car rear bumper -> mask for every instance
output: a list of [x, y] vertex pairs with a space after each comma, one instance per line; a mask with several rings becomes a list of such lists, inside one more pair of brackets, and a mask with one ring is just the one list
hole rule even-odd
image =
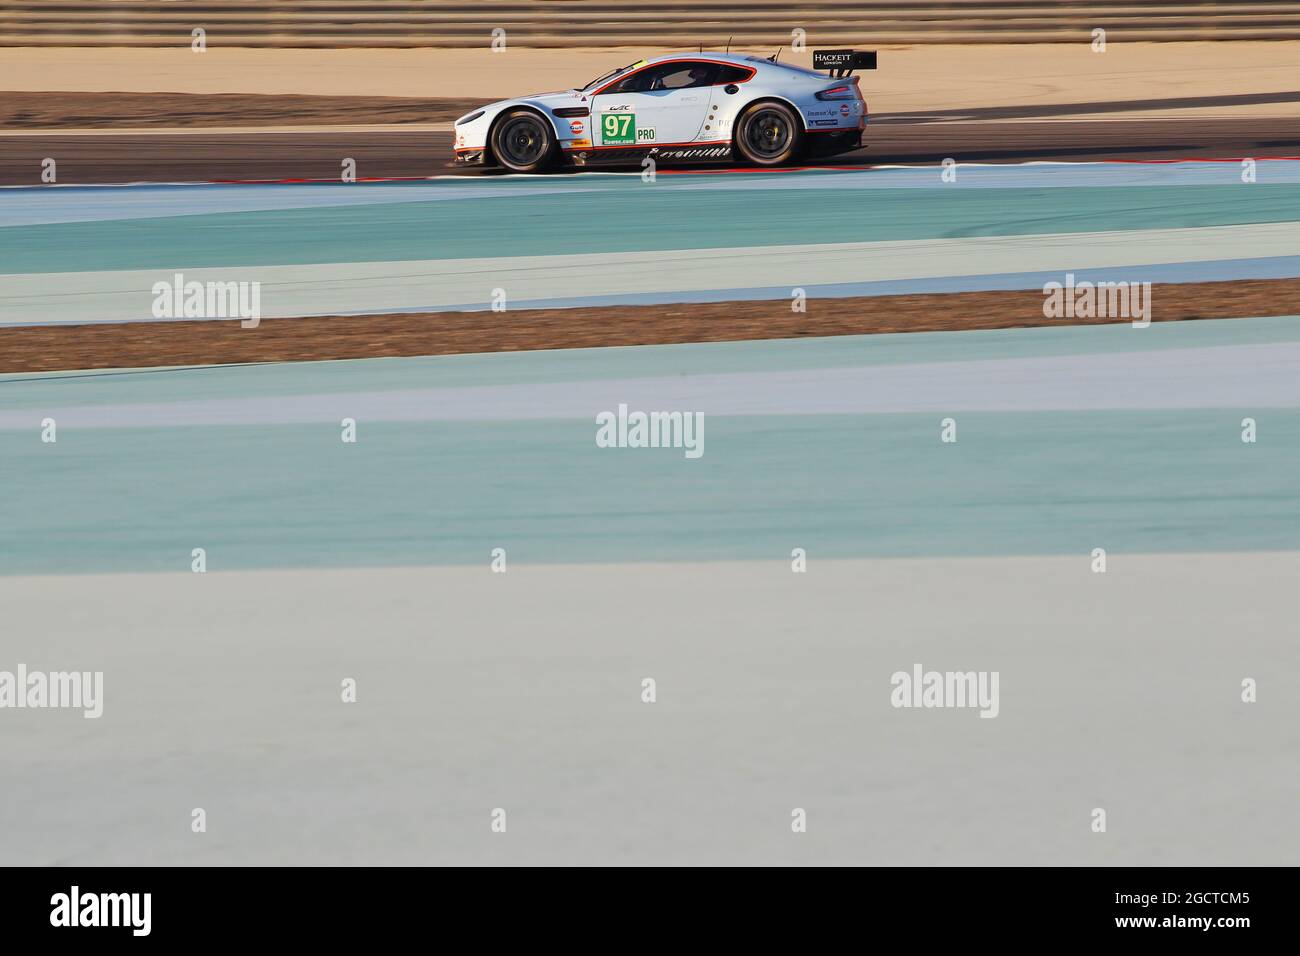
[[806, 137], [805, 155], [815, 157], [832, 155], [858, 149], [861, 145], [863, 130], [859, 128], [852, 128], [816, 132]]

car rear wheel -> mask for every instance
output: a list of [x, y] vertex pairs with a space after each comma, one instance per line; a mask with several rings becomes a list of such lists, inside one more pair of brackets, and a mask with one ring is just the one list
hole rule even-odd
[[787, 162], [797, 154], [802, 135], [801, 126], [797, 117], [789, 107], [778, 103], [761, 103], [744, 113], [737, 126], [735, 145], [741, 156], [750, 163], [761, 166], [775, 166]]
[[539, 115], [529, 110], [515, 110], [508, 113], [494, 126], [491, 143], [494, 157], [500, 165], [513, 172], [530, 173], [543, 171], [553, 163], [557, 146], [555, 134], [549, 123]]

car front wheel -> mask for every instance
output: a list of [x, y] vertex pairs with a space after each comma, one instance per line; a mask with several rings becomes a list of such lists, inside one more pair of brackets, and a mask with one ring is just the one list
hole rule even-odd
[[797, 117], [789, 107], [778, 103], [762, 103], [747, 111], [740, 119], [735, 139], [735, 146], [742, 157], [751, 164], [762, 166], [775, 166], [790, 161], [797, 153], [801, 138], [801, 126]]
[[539, 115], [528, 110], [514, 110], [503, 116], [493, 129], [492, 140], [493, 155], [498, 163], [510, 171], [518, 173], [533, 173], [543, 171], [553, 163], [557, 146], [555, 134], [549, 123]]

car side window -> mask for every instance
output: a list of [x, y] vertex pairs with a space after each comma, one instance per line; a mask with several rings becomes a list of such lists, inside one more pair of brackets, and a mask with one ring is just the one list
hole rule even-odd
[[716, 82], [718, 64], [701, 61], [678, 61], [648, 67], [620, 81], [609, 89], [606, 93], [639, 93], [709, 86]]
[[685, 89], [712, 85], [718, 72], [718, 64], [697, 61], [668, 65], [664, 73], [658, 80], [657, 89]]
[[726, 65], [720, 67], [718, 75], [714, 82], [718, 84], [739, 83], [749, 79], [753, 71], [738, 66]]
[[657, 68], [649, 67], [631, 74], [609, 87], [605, 93], [629, 93], [646, 92], [657, 74]]

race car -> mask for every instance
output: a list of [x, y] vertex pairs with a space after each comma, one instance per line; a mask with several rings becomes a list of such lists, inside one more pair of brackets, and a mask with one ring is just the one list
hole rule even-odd
[[454, 163], [461, 165], [496, 165], [516, 173], [537, 173], [559, 165], [581, 166], [641, 164], [647, 155], [657, 162], [741, 162], [768, 168], [806, 157], [831, 155], [859, 148], [868, 112], [853, 69], [876, 69], [876, 51], [814, 50], [812, 70], [752, 55], [708, 52], [668, 54], [614, 69], [579, 88], [500, 101], [470, 112], [454, 123]]

